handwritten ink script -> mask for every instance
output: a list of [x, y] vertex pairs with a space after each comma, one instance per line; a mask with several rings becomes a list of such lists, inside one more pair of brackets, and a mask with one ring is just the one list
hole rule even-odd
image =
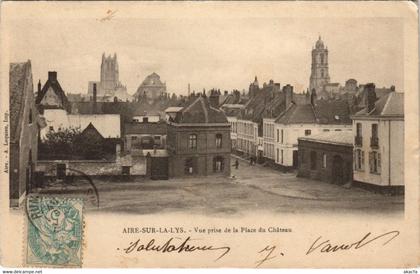
[[328, 240], [321, 241], [322, 236], [318, 237], [312, 244], [306, 253], [307, 256], [313, 252], [318, 251], [321, 253], [332, 253], [340, 251], [344, 251], [353, 249], [356, 250], [361, 248], [376, 241], [383, 240], [383, 246], [387, 244], [398, 236], [401, 233], [398, 231], [389, 231], [391, 232], [384, 233], [377, 236], [373, 236], [371, 232], [370, 232], [365, 235], [359, 240], [355, 242], [349, 243], [341, 243], [335, 244]]
[[[263, 256], [264, 256], [263, 259], [257, 261], [256, 263], [256, 267], [258, 267], [262, 265], [264, 263], [277, 257], [277, 256], [273, 254], [274, 251], [276, 250], [276, 246], [272, 246], [268, 245], [258, 252], [260, 254]], [[284, 253], [280, 251], [279, 255], [284, 256]], [[272, 257], [272, 253], [273, 255]]]
[[[218, 245], [207, 242], [203, 239], [194, 239], [190, 236], [180, 237], [175, 236], [162, 240], [154, 238], [150, 239], [138, 238], [133, 241], [120, 250], [126, 254], [145, 253], [147, 252], [189, 254], [196, 252], [214, 254], [214, 259], [215, 262], [235, 252], [230, 245]], [[399, 236], [400, 232], [395, 230], [380, 234], [369, 232], [364, 235], [356, 241], [350, 241], [334, 242], [324, 236], [320, 236], [314, 240], [305, 254], [308, 255], [318, 252], [322, 254], [351, 250], [357, 250], [369, 245], [377, 245], [384, 246]], [[124, 228], [123, 233], [156, 234], [174, 234], [178, 235], [188, 233], [207, 234], [207, 235], [223, 233], [225, 234], [234, 233], [262, 233], [267, 230], [263, 228], [256, 229], [252, 228], [243, 229], [234, 228], [198, 228], [190, 229], [183, 227], [145, 227], [141, 228]], [[257, 249], [247, 251], [249, 255], [255, 254], [254, 266], [259, 267], [280, 259], [285, 256], [288, 250], [280, 249], [278, 243], [271, 243], [268, 245], [264, 244], [255, 248]], [[284, 231], [281, 228], [274, 231]], [[267, 231], [274, 230], [270, 228]]]
[[[220, 255], [215, 259], [215, 261], [219, 260], [230, 252], [231, 248], [227, 246], [223, 246], [217, 247], [210, 245], [203, 245], [192, 244], [191, 241], [194, 241], [188, 236], [184, 241], [180, 238], [173, 238], [173, 237], [168, 240], [162, 244], [156, 243], [156, 239], [152, 239], [145, 244], [141, 243], [140, 239], [134, 242], [130, 242], [129, 246], [123, 249], [125, 253], [138, 252], [152, 252], [169, 253], [173, 252], [182, 253], [186, 253], [198, 251], [221, 251]], [[178, 239], [178, 243], [173, 243], [173, 241], [177, 241]]]
[[101, 22], [108, 21], [109, 21], [113, 18], [114, 18], [116, 13], [117, 13], [118, 10], [114, 10], [108, 9], [105, 16], [97, 19], [98, 20]]

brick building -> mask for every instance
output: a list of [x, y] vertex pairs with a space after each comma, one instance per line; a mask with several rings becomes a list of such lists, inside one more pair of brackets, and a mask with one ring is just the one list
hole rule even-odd
[[211, 107], [209, 101], [204, 96], [198, 96], [192, 100], [187, 106], [179, 109], [175, 112], [171, 112], [168, 122], [167, 135], [167, 148], [170, 156], [169, 171], [169, 176], [172, 177], [196, 175], [201, 176], [221, 174], [226, 175], [230, 175], [230, 154], [231, 150], [230, 129], [230, 125], [225, 115], [221, 110]]
[[43, 126], [43, 120], [39, 118], [35, 103], [33, 89], [31, 62], [29, 61], [23, 63], [10, 63], [9, 80], [10, 112], [10, 147], [9, 190], [10, 206], [15, 207], [20, 205], [32, 187], [33, 175], [37, 161], [37, 148], [40, 128]]
[[325, 132], [314, 136], [300, 137], [298, 140], [298, 151], [299, 157], [298, 176], [310, 178], [340, 185], [352, 181], [353, 141], [353, 133], [350, 131], [335, 131], [331, 132]]

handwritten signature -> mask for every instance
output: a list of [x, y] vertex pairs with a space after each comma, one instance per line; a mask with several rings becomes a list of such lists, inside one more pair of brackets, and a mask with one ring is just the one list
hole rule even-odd
[[[261, 266], [262, 264], [269, 260], [271, 260], [277, 257], [277, 256], [272, 255], [274, 251], [276, 248], [276, 246], [270, 246], [268, 245], [258, 252], [258, 253], [266, 256], [262, 258], [262, 259], [255, 262], [257, 267]], [[284, 256], [284, 253], [280, 252], [279, 254], [282, 256]]]
[[217, 247], [210, 245], [196, 245], [189, 243], [193, 240], [188, 236], [186, 239], [177, 244], [172, 243], [174, 239], [179, 240], [183, 240], [180, 238], [172, 238], [168, 239], [165, 243], [161, 244], [156, 243], [155, 239], [151, 239], [150, 241], [145, 244], [141, 244], [140, 239], [134, 242], [130, 242], [129, 247], [122, 249], [128, 254], [134, 252], [143, 252], [141, 251], [149, 252], [153, 252], [168, 253], [175, 252], [180, 253], [184, 252], [207, 251], [221, 251], [221, 254], [214, 260], [217, 261], [222, 258], [230, 252], [231, 248], [227, 246], [223, 246]]
[[100, 21], [100, 22], [104, 22], [105, 21], [110, 20], [114, 17], [117, 12], [117, 10], [114, 10], [108, 9], [105, 16], [101, 18], [96, 19]]
[[315, 251], [319, 251], [321, 253], [331, 253], [340, 251], [344, 251], [352, 249], [359, 249], [371, 243], [380, 239], [387, 240], [383, 242], [383, 246], [387, 244], [399, 235], [401, 233], [398, 231], [389, 231], [391, 232], [384, 233], [377, 236], [373, 237], [371, 232], [366, 234], [359, 240], [355, 242], [350, 243], [336, 244], [332, 244], [329, 239], [321, 242], [322, 236], [318, 237], [312, 244], [306, 253], [306, 256]]

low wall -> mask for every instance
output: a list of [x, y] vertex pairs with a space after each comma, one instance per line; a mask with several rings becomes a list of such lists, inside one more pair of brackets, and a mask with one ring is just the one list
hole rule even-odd
[[108, 161], [74, 160], [42, 160], [38, 161], [36, 171], [44, 172], [44, 176], [57, 176], [57, 164], [66, 164], [66, 175], [74, 175], [76, 176], [84, 174], [90, 176], [117, 176], [122, 175], [122, 166], [130, 166], [130, 175], [146, 175], [146, 157], [136, 157], [135, 161], [128, 159], [124, 161], [118, 161], [112, 162]]

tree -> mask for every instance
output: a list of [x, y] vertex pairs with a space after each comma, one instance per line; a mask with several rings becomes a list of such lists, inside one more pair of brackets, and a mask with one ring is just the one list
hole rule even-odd
[[56, 160], [83, 159], [102, 159], [110, 150], [102, 137], [98, 138], [92, 138], [96, 136], [91, 136], [89, 132], [81, 132], [79, 128], [67, 128], [56, 131], [49, 131], [39, 144], [39, 158], [42, 159]]

